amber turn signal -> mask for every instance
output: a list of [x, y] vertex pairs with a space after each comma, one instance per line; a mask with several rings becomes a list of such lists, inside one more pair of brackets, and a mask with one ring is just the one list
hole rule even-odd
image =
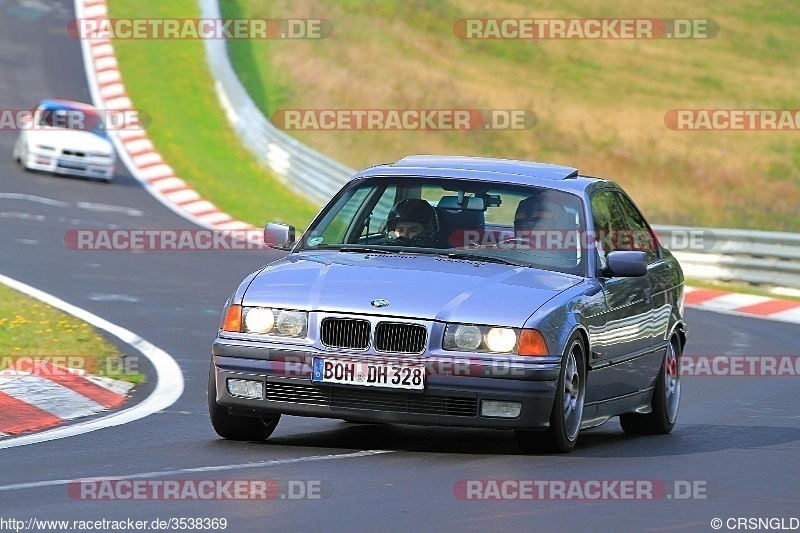
[[235, 332], [241, 332], [242, 318], [242, 306], [237, 304], [233, 304], [228, 307], [222, 327], [222, 331]]
[[549, 355], [549, 351], [546, 344], [545, 340], [540, 332], [534, 329], [523, 329], [521, 332], [518, 353], [518, 355], [525, 356], [535, 356], [544, 357]]

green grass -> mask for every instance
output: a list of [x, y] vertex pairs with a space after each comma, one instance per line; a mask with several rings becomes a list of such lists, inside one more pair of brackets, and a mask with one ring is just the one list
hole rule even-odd
[[[242, 147], [221, 108], [207, 66], [203, 42], [199, 40], [117, 40], [113, 43], [125, 86], [136, 108], [148, 112], [152, 118], [148, 133], [156, 148], [178, 175], [200, 194], [231, 215], [259, 226], [269, 221], [279, 221], [305, 228], [317, 210], [316, 206], [285, 188]], [[196, 0], [172, 0], [168, 2], [143, 2], [139, 0], [110, 0], [109, 16], [113, 18], [175, 18], [200, 17]]]
[[[327, 18], [334, 27], [333, 37], [319, 41], [243, 40], [230, 42], [232, 61], [249, 93], [267, 116], [282, 108], [432, 108], [533, 109], [539, 118], [536, 128], [520, 132], [399, 132], [329, 131], [295, 132], [298, 139], [354, 168], [393, 160], [411, 153], [449, 153], [517, 158], [576, 165], [586, 174], [608, 177], [622, 184], [655, 223], [800, 231], [800, 145], [797, 132], [673, 131], [666, 128], [663, 117], [671, 108], [795, 109], [800, 73], [796, 66], [800, 43], [789, 29], [800, 25], [800, 13], [792, 1], [755, 4], [747, 0], [733, 0], [717, 7], [680, 0], [666, 4], [653, 0], [610, 4], [576, 0], [532, 8], [523, 0], [378, 2], [305, 0], [296, 2], [265, 2], [261, 0], [227, 0], [221, 3], [224, 17]], [[721, 27], [718, 36], [704, 40], [596, 41], [500, 41], [460, 40], [453, 35], [454, 20], [472, 17], [571, 18], [604, 17], [711, 18]]]
[[122, 355], [116, 347], [104, 339], [99, 331], [92, 326], [63, 312], [0, 284], [0, 371], [12, 368], [19, 363], [21, 371], [25, 369], [25, 361], [49, 359], [52, 363], [82, 369], [97, 375], [135, 383], [143, 383], [146, 377], [131, 367], [126, 369]]

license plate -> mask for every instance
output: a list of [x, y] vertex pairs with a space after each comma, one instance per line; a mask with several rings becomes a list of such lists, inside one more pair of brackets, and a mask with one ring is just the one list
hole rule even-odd
[[78, 162], [71, 161], [69, 160], [59, 159], [57, 164], [59, 167], [80, 170], [86, 170], [87, 166]]
[[425, 367], [421, 364], [398, 362], [364, 361], [355, 361], [318, 357], [313, 357], [311, 382], [355, 385], [360, 386], [423, 390], [424, 386]]

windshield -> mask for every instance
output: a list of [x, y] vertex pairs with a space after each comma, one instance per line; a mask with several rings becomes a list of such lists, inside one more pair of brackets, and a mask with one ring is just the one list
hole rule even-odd
[[582, 202], [579, 196], [565, 192], [539, 187], [489, 183], [478, 181], [429, 178], [378, 177], [357, 182], [339, 194], [336, 200], [326, 208], [309, 228], [295, 250], [338, 250], [348, 252], [403, 253], [429, 254], [526, 266], [579, 275], [585, 275], [586, 251], [581, 248], [579, 238], [585, 227]]

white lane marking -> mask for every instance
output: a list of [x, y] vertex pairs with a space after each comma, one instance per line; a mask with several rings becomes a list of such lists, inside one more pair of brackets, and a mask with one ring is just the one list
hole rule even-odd
[[[81, 201], [74, 204], [75, 207], [82, 209], [100, 212], [107, 212], [122, 213], [134, 217], [141, 217], [145, 214], [142, 210], [125, 206], [112, 205], [108, 204]], [[17, 193], [4, 193], [0, 192], [0, 199], [25, 201], [63, 208], [73, 207], [72, 203], [62, 201], [33, 195]]]
[[179, 399], [184, 389], [184, 381], [182, 372], [176, 361], [166, 352], [130, 331], [112, 323], [100, 317], [38, 289], [0, 274], [0, 282], [14, 289], [70, 314], [117, 337], [140, 352], [154, 366], [156, 373], [156, 386], [149, 396], [133, 407], [105, 416], [84, 422], [0, 441], [0, 449], [27, 445], [69, 437], [124, 424], [137, 420], [169, 407]]
[[124, 294], [113, 294], [97, 293], [93, 293], [89, 295], [89, 299], [93, 301], [110, 302], [121, 302], [134, 303], [139, 302], [139, 298], [130, 295]]
[[318, 456], [311, 456], [255, 462], [201, 467], [147, 472], [120, 476], [107, 476], [71, 479], [60, 479], [0, 485], [0, 492], [52, 486], [66, 485], [73, 482], [82, 481], [124, 480], [135, 479], [147, 479], [173, 475], [223, 471], [256, 468], [262, 468], [299, 463], [364, 457], [395, 452], [392, 450], [365, 450], [359, 452]]
[[[79, 226], [104, 228], [113, 229], [119, 229], [120, 225], [116, 224], [105, 223], [94, 220], [85, 220], [58, 216], [55, 221], [63, 224], [67, 224]], [[48, 220], [48, 216], [28, 213], [12, 212], [0, 212], [0, 219], [8, 218], [10, 219], [29, 220], [41, 222]], [[39, 241], [28, 239], [14, 239], [21, 244], [38, 244]]]
[[38, 215], [29, 213], [15, 212], [0, 212], [0, 218], [8, 218], [26, 220], [30, 220], [43, 221], [47, 218], [43, 215]]
[[79, 202], [75, 205], [80, 208], [94, 211], [105, 212], [117, 212], [126, 214], [133, 217], [140, 217], [144, 216], [144, 211], [137, 209], [123, 206], [86, 202]]
[[61, 201], [43, 197], [28, 194], [14, 193], [0, 193], [0, 199], [21, 200], [48, 205], [59, 207], [69, 207], [70, 203]]
[[73, 218], [61, 217], [57, 217], [57, 221], [61, 223], [75, 225], [80, 226], [84, 226], [83, 230], [89, 227], [94, 227], [112, 229], [119, 229], [121, 225], [110, 223], [105, 223], [97, 221], [92, 221]]
[[38, 245], [40, 241], [35, 239], [25, 239], [17, 238], [19, 239], [14, 239], [14, 242], [19, 244], [28, 245]]

